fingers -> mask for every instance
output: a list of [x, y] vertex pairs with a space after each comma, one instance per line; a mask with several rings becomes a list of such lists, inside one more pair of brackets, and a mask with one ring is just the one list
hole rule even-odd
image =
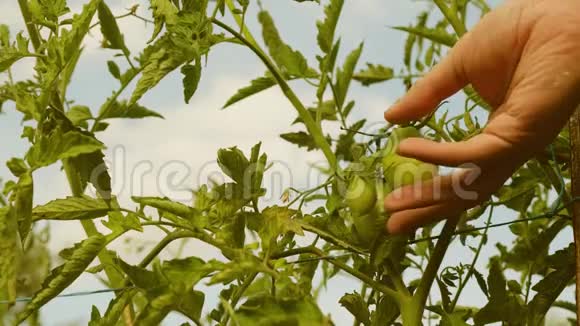
[[449, 215], [450, 213], [449, 207], [445, 204], [440, 204], [431, 206], [407, 210], [393, 214], [389, 219], [387, 223], [387, 229], [390, 234], [402, 234], [411, 232], [420, 226], [423, 225], [440, 220], [446, 217], [451, 217], [456, 215]]
[[468, 80], [462, 62], [464, 61], [462, 57], [466, 52], [467, 46], [465, 37], [458, 42], [445, 59], [433, 68], [433, 70], [420, 80], [410, 89], [406, 95], [402, 98], [387, 111], [385, 112], [384, 116], [387, 121], [397, 124], [405, 123], [413, 120], [417, 120], [433, 111], [438, 104], [458, 91], [468, 84]]
[[483, 133], [465, 141], [459, 142], [437, 142], [420, 138], [410, 138], [405, 140], [400, 143], [397, 151], [399, 155], [416, 159], [438, 165], [451, 166], [455, 167], [466, 163], [483, 164], [491, 160], [497, 160], [501, 157], [503, 153], [507, 153], [512, 146], [496, 136], [487, 133]]

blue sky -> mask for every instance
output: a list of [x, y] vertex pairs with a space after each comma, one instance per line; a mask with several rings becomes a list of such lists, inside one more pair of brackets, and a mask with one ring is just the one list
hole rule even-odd
[[[114, 167], [113, 177], [122, 203], [127, 206], [131, 195], [162, 195], [188, 201], [186, 187], [195, 188], [218, 170], [214, 161], [217, 149], [236, 145], [246, 151], [257, 142], [263, 141], [263, 148], [276, 163], [273, 170], [283, 177], [281, 183], [271, 178], [271, 203], [276, 203], [282, 189], [288, 186], [303, 188], [316, 178], [307, 167], [323, 159], [319, 153], [307, 153], [281, 140], [279, 134], [295, 130], [290, 124], [295, 117], [294, 111], [278, 89], [272, 89], [225, 110], [219, 110], [228, 97], [255, 77], [263, 75], [265, 69], [252, 53], [236, 45], [219, 45], [211, 52], [197, 93], [188, 105], [184, 104], [179, 74], [172, 74], [141, 100], [141, 104], [164, 115], [165, 120], [157, 119], [114, 122], [108, 130], [98, 136], [108, 146], [107, 158]], [[370, 62], [401, 68], [404, 35], [387, 27], [409, 24], [419, 12], [427, 7], [427, 1], [395, 1], [359, 0], [347, 1], [337, 33], [342, 39], [342, 57], [362, 41], [365, 45], [361, 63]], [[101, 34], [96, 30], [86, 40], [86, 48], [69, 91], [70, 98], [96, 111], [107, 96], [119, 86], [107, 72], [106, 61], [111, 60], [113, 53], [99, 48]], [[289, 0], [262, 0], [263, 6], [271, 12], [284, 39], [307, 56], [314, 67], [317, 50], [314, 23], [322, 14], [322, 8], [314, 3], [299, 3]], [[398, 81], [367, 88], [354, 84], [350, 97], [358, 102], [350, 123], [364, 117], [378, 125], [383, 125], [382, 113], [387, 107], [403, 94], [404, 89]], [[54, 300], [41, 311], [47, 325], [63, 325], [69, 322], [87, 323], [93, 303], [103, 311], [111, 297], [108, 293], [89, 297]], [[1, 161], [25, 154], [27, 144], [20, 139], [20, 116], [9, 105], [0, 116]], [[319, 300], [324, 311], [330, 314], [337, 325], [352, 325], [350, 315], [337, 304], [341, 295], [358, 289], [358, 284], [346, 275], [333, 280]], [[44, 169], [35, 174], [35, 203], [39, 204], [70, 194], [65, 177], [57, 166]], [[56, 252], [83, 238], [84, 232], [77, 222], [52, 223], [51, 249]], [[151, 26], [131, 18], [120, 22], [129, 47], [135, 50], [143, 48], [152, 31]], [[15, 1], [0, 0], [0, 23], [8, 24], [13, 32], [22, 28]], [[484, 270], [486, 258], [496, 253], [493, 243], [511, 241], [511, 233], [506, 229], [496, 229], [491, 235], [489, 244], [485, 247], [478, 267]], [[191, 240], [183, 253], [208, 259], [219, 255], [213, 249]], [[67, 292], [103, 288], [97, 279], [90, 275], [83, 275]], [[130, 234], [131, 247], [150, 246], [161, 234], [149, 231], [142, 234]], [[470, 251], [454, 246], [445, 259], [448, 264], [471, 261]], [[463, 297], [466, 305], [480, 305], [484, 299], [477, 287], [470, 283]], [[122, 240], [113, 246], [129, 262], [138, 262], [145, 252], [127, 249]], [[314, 102], [313, 91], [305, 84], [295, 83], [296, 91], [305, 104]], [[13, 72], [17, 80], [31, 75], [32, 61], [22, 61]], [[259, 30], [255, 15], [258, 11], [253, 6], [249, 11], [247, 24], [259, 40]], [[138, 1], [107, 1], [115, 13], [120, 13]], [[494, 223], [514, 219], [514, 213], [498, 209]], [[207, 292], [206, 309], [212, 309], [216, 302], [216, 288], [209, 288]], [[68, 1], [72, 10], [78, 10], [84, 1]], [[10, 179], [10, 175], [4, 166], [0, 166], [0, 178]], [[569, 231], [557, 242], [563, 246], [571, 239]], [[462, 111], [461, 101], [452, 102], [449, 108]], [[167, 258], [178, 248], [176, 243], [162, 255]], [[173, 315], [166, 325], [174, 325], [181, 318]], [[147, 15], [147, 5], [144, 1], [138, 13]]]

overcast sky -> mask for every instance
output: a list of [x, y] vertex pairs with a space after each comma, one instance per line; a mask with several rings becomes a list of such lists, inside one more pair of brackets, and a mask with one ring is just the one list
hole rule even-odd
[[[283, 176], [282, 180], [267, 178], [270, 202], [275, 204], [283, 188], [290, 186], [304, 188], [317, 178], [308, 167], [324, 158], [318, 153], [307, 153], [281, 140], [278, 134], [298, 130], [289, 124], [297, 115], [278, 89], [272, 89], [225, 110], [220, 109], [228, 97], [255, 77], [263, 75], [265, 69], [252, 53], [238, 46], [223, 44], [212, 49], [197, 93], [188, 105], [184, 104], [179, 74], [172, 74], [141, 100], [141, 104], [162, 114], [166, 118], [131, 121], [115, 121], [107, 131], [97, 136], [107, 145], [107, 159], [111, 165], [116, 190], [123, 204], [128, 205], [130, 195], [162, 195], [185, 201], [189, 200], [187, 192], [179, 189], [193, 188], [207, 182], [207, 176], [216, 173], [215, 157], [217, 149], [236, 145], [246, 152], [259, 140], [271, 160], [276, 162], [273, 170]], [[360, 63], [371, 62], [400, 68], [405, 35], [387, 27], [409, 24], [419, 12], [427, 7], [426, 2], [407, 1], [356, 0], [346, 2], [337, 33], [342, 39], [341, 59], [362, 41], [366, 44]], [[99, 48], [101, 33], [96, 29], [86, 40], [86, 48], [76, 71], [68, 94], [77, 104], [88, 105], [95, 114], [107, 96], [119, 86], [107, 71], [106, 62], [112, 58], [113, 52]], [[299, 3], [289, 0], [262, 0], [263, 6], [271, 12], [284, 39], [307, 56], [311, 65], [316, 66], [314, 58], [318, 50], [315, 35], [315, 21], [322, 15], [322, 8], [314, 3]], [[403, 85], [395, 81], [368, 88], [354, 85], [350, 95], [357, 104], [350, 123], [364, 117], [376, 125], [383, 125], [382, 112], [403, 93]], [[69, 322], [87, 323], [92, 303], [104, 311], [112, 295], [104, 294], [72, 299], [58, 299], [45, 306], [41, 313], [47, 325], [62, 325]], [[15, 156], [22, 157], [28, 145], [20, 138], [20, 116], [8, 105], [0, 116], [1, 162]], [[336, 325], [352, 325], [350, 315], [336, 303], [341, 295], [358, 289], [358, 285], [347, 276], [341, 276], [334, 280], [328, 290], [321, 295], [320, 302], [325, 312], [331, 314]], [[54, 166], [35, 173], [35, 204], [70, 195], [65, 176]], [[78, 222], [51, 224], [52, 238], [50, 246], [54, 252], [71, 245], [85, 236]], [[125, 19], [119, 23], [129, 47], [136, 51], [143, 48], [152, 31], [152, 27], [134, 19]], [[0, 0], [0, 23], [9, 25], [13, 34], [23, 26], [15, 0]], [[487, 257], [496, 253], [493, 243], [512, 239], [510, 232], [506, 229], [493, 231], [489, 244], [484, 250], [478, 267], [483, 270]], [[135, 233], [130, 234], [132, 248], [154, 244], [161, 234], [149, 231], [143, 234]], [[192, 240], [184, 253], [209, 259], [218, 255], [214, 250]], [[84, 275], [66, 292], [96, 289], [103, 287], [92, 275]], [[481, 305], [484, 298], [475, 286], [469, 286], [463, 296], [466, 305]], [[472, 256], [462, 248], [454, 247], [446, 259], [449, 264], [470, 261]], [[115, 246], [123, 258], [132, 263], [139, 261], [144, 252], [128, 251], [120, 240]], [[313, 91], [307, 84], [294, 84], [300, 97], [306, 104], [314, 102]], [[17, 65], [14, 74], [18, 80], [31, 75], [32, 62], [24, 60]], [[122, 13], [138, 1], [107, 1], [114, 13]], [[259, 39], [259, 27], [256, 20], [256, 7], [251, 7], [247, 19], [249, 27]], [[217, 294], [215, 286], [206, 291], [206, 312], [214, 308]], [[499, 210], [495, 222], [512, 219], [515, 215], [506, 210]], [[3, 164], [0, 168], [0, 178], [7, 180], [12, 178]], [[68, 1], [72, 10], [77, 11], [84, 1]], [[564, 246], [572, 237], [566, 232], [558, 243]], [[166, 325], [174, 325], [181, 317], [173, 315]], [[144, 2], [138, 13], [146, 16], [148, 5]], [[176, 244], [165, 251], [163, 257], [170, 258]], [[455, 109], [463, 110], [459, 103]]]

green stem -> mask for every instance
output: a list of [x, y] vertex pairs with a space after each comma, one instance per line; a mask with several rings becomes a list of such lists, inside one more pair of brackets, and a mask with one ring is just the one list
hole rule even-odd
[[294, 107], [303, 121], [318, 147], [322, 150], [332, 170], [336, 171], [338, 167], [336, 158], [321, 129], [316, 123], [309, 112], [290, 87], [278, 69], [262, 50], [239, 33], [224, 23], [216, 19], [212, 19], [212, 23], [222, 28], [237, 38], [255, 53], [266, 66], [275, 78], [281, 89], [284, 94]]
[[448, 219], [445, 223], [440, 237], [425, 269], [425, 271], [413, 296], [413, 305], [416, 310], [415, 312], [421, 318], [433, 283], [446, 252], [454, 235], [454, 231], [459, 220], [458, 216]]
[[465, 25], [461, 22], [459, 18], [453, 10], [446, 5], [444, 0], [434, 0], [434, 2], [447, 20], [451, 25], [456, 33], [459, 37], [463, 36], [466, 32]]
[[41, 41], [40, 34], [35, 25], [32, 21], [32, 17], [29, 9], [27, 0], [18, 0], [19, 7], [27, 29], [30, 39], [35, 50], [37, 53], [41, 45]]
[[[242, 282], [241, 286], [235, 292], [232, 298], [230, 303], [225, 300], [221, 298], [222, 304], [227, 309], [228, 305], [232, 312], [233, 310], [247, 289], [252, 283], [254, 281], [258, 274], [257, 272], [253, 272], [248, 275]], [[229, 313], [223, 316], [221, 324], [227, 326], [228, 320], [233, 313]]]
[[465, 277], [464, 281], [461, 282], [456, 294], [449, 308], [449, 312], [453, 312], [456, 306], [460, 296], [465, 286], [471, 277], [474, 273], [476, 264], [483, 246], [487, 239], [487, 235], [489, 228], [490, 223], [493, 215], [494, 206], [491, 206], [486, 225], [487, 226], [481, 238], [479, 243], [474, 257], [470, 265], [468, 272]]

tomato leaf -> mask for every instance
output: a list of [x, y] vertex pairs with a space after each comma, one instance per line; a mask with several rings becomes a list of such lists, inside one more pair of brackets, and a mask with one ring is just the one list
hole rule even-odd
[[343, 6], [344, 0], [331, 0], [329, 4], [325, 6], [324, 11], [325, 17], [323, 21], [318, 21], [316, 25], [318, 30], [317, 38], [318, 44], [321, 50], [325, 53], [329, 53], [332, 47], [334, 40], [334, 36], [336, 28]]
[[35, 207], [32, 212], [33, 219], [34, 221], [43, 220], [75, 220], [92, 219], [105, 216], [111, 209], [105, 200], [86, 197], [69, 197], [65, 199], [56, 199], [44, 205]]
[[30, 301], [18, 315], [18, 319], [19, 323], [23, 321], [35, 311], [39, 309], [45, 304], [59, 294], [77, 279], [106, 245], [106, 238], [99, 234], [87, 238], [75, 246], [75, 248], [70, 257], [64, 264], [52, 270], [42, 285], [42, 288], [35, 293]]

